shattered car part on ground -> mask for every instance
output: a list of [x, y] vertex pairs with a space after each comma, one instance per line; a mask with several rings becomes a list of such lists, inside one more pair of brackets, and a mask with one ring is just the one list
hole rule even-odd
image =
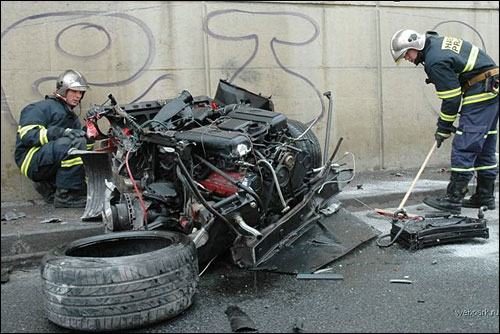
[[418, 250], [426, 247], [460, 241], [468, 240], [474, 238], [480, 238], [489, 239], [489, 230], [487, 226], [487, 219], [484, 218], [484, 211], [488, 210], [487, 207], [480, 207], [478, 211], [478, 218], [473, 218], [455, 215], [448, 212], [437, 212], [428, 214], [424, 220], [416, 221], [407, 221], [403, 223], [397, 218], [398, 212], [395, 213], [395, 217], [392, 221], [392, 227], [390, 231], [391, 242], [387, 245], [382, 245], [382, 247], [390, 246], [395, 242], [411, 250]]
[[16, 220], [24, 217], [27, 215], [23, 212], [18, 212], [10, 211], [3, 215], [2, 214], [1, 220], [4, 221]]
[[230, 323], [231, 328], [233, 332], [243, 332], [247, 333], [249, 332], [253, 333], [254, 332], [259, 332], [255, 324], [249, 316], [236, 305], [230, 305], [225, 311]]
[[[109, 330], [131, 328], [168, 318], [180, 312], [179, 306], [165, 306], [167, 297], [155, 297], [156, 308], [144, 310], [140, 301], [127, 301], [128, 313], [106, 307], [95, 309], [91, 321], [87, 313], [78, 315], [67, 310], [67, 303], [54, 311], [54, 301], [64, 299], [69, 304], [76, 302], [57, 295], [60, 277], [80, 272], [83, 277], [100, 276], [107, 266], [118, 266], [112, 272], [127, 271], [127, 257], [132, 255], [131, 270], [140, 272], [148, 285], [138, 287], [125, 276], [107, 275], [100, 283], [104, 299], [117, 281], [137, 289], [167, 289], [163, 281], [156, 286], [153, 277], [175, 272], [190, 278], [187, 290], [176, 285], [169, 294], [185, 294], [182, 310], [190, 305], [198, 282], [184, 270], [197, 271], [220, 253], [229, 250], [233, 261], [241, 267], [289, 273], [311, 273], [376, 236], [370, 227], [341, 207], [335, 195], [339, 193], [341, 184], [350, 181], [354, 175], [351, 169], [341, 170], [334, 160], [342, 141], [341, 137], [331, 156], [323, 159], [319, 142], [309, 126], [275, 111], [271, 100], [221, 80], [214, 99], [204, 96], [193, 97], [188, 91], [183, 91], [177, 98], [120, 105], [109, 94], [110, 106], [95, 106], [87, 113], [87, 135], [107, 144], [95, 151], [72, 151], [82, 157], [88, 180], [88, 199], [82, 220], [103, 219], [107, 233], [105, 237], [82, 241], [49, 253], [41, 263], [49, 319], [64, 327], [87, 330]], [[141, 264], [148, 254], [162, 251], [175, 254], [176, 240], [185, 240], [186, 235], [197, 252], [186, 251], [178, 265], [158, 259], [158, 271]], [[108, 253], [114, 247], [123, 251], [123, 257], [117, 252]]]

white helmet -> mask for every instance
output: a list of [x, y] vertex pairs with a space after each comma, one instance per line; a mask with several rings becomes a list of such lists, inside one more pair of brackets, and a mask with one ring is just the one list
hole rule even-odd
[[398, 63], [403, 59], [409, 49], [414, 49], [420, 51], [424, 49], [426, 37], [425, 34], [421, 34], [413, 30], [409, 29], [403, 29], [398, 31], [393, 35], [390, 46], [391, 52], [395, 62]]
[[82, 74], [75, 70], [71, 69], [64, 72], [58, 77], [56, 85], [56, 93], [61, 96], [66, 97], [67, 90], [69, 89], [77, 91], [81, 91], [85, 92], [89, 86], [86, 80]]

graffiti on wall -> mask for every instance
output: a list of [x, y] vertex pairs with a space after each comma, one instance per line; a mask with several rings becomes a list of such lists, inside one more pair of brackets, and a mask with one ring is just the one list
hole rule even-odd
[[[112, 28], [119, 21], [124, 21], [129, 30], [138, 30], [144, 37], [146, 52], [141, 64], [136, 64], [132, 74], [123, 79], [106, 82], [89, 81], [89, 85], [97, 87], [115, 87], [128, 85], [140, 78], [151, 66], [156, 53], [154, 33], [145, 22], [131, 15], [117, 12], [93, 11], [65, 11], [36, 14], [21, 19], [8, 26], [1, 34], [2, 44], [5, 37], [15, 33], [18, 29], [26, 26], [58, 21], [69, 23], [60, 27], [58, 31], [52, 32], [53, 44], [46, 47], [53, 47], [58, 54], [74, 60], [74, 67], [78, 69], [78, 63], [89, 69], [89, 63], [94, 61], [99, 62], [105, 54], [113, 51], [113, 43], [117, 37], [112, 34], [116, 31]], [[267, 30], [268, 47], [275, 67], [283, 71], [286, 81], [286, 75], [300, 80], [306, 84], [314, 93], [321, 106], [321, 110], [315, 121], [321, 119], [325, 112], [325, 105], [321, 93], [316, 85], [307, 77], [285, 66], [277, 51], [279, 45], [298, 48], [307, 47], [320, 36], [320, 28], [316, 21], [303, 13], [283, 11], [247, 11], [235, 9], [227, 9], [213, 11], [207, 14], [202, 23], [204, 32], [210, 37], [221, 41], [234, 42], [253, 41], [253, 49], [247, 58], [238, 65], [227, 81], [232, 82], [241, 76], [243, 71], [249, 68], [262, 47], [261, 43], [265, 29], [244, 31], [235, 36], [232, 27], [226, 27], [221, 31], [216, 31], [210, 27], [210, 23], [217, 23], [218, 20], [227, 21], [229, 17], [237, 15], [247, 15], [271, 20], [283, 18], [290, 21], [291, 25], [300, 22], [305, 22], [309, 29], [300, 36], [292, 37], [303, 40], [295, 40], [280, 38], [278, 30], [270, 35]], [[61, 38], [67, 34], [77, 34], [91, 29], [94, 34], [98, 34], [104, 42], [101, 49], [89, 54], [79, 54], [79, 50], [70, 50], [64, 47]], [[167, 73], [159, 76], [147, 85], [149, 86], [129, 103], [135, 102], [141, 99], [159, 82], [163, 80], [174, 80], [174, 75]], [[2, 112], [6, 114], [8, 119], [13, 126], [17, 127], [17, 122], [9, 107], [8, 101], [2, 84], [1, 90]], [[36, 95], [42, 97], [39, 87], [42, 83], [55, 80], [55, 76], [44, 76], [36, 79], [30, 84]], [[454, 20], [440, 22], [434, 26], [433, 30], [444, 24], [456, 23], [465, 25], [476, 33], [482, 41], [484, 51], [486, 49], [483, 39], [479, 32], [465, 22]], [[24, 52], [37, 52], [37, 50], [27, 50]]]
[[[124, 79], [108, 82], [89, 81], [90, 86], [99, 87], [114, 87], [127, 85], [138, 79], [144, 72], [149, 69], [156, 54], [154, 34], [145, 22], [133, 16], [124, 13], [93, 11], [64, 11], [38, 14], [29, 16], [15, 22], [1, 32], [2, 44], [5, 37], [11, 34], [15, 34], [16, 30], [25, 26], [47, 23], [52, 21], [70, 22], [53, 33], [53, 47], [59, 55], [73, 59], [76, 69], [80, 63], [88, 69], [90, 61], [98, 61], [108, 52], [112, 51], [114, 41], [111, 27], [118, 20], [125, 20], [129, 24], [128, 29], [139, 29], [145, 37], [147, 44], [147, 54], [141, 65], [137, 67], [132, 75]], [[254, 40], [254, 48], [248, 59], [233, 73], [229, 81], [233, 82], [244, 69], [248, 67], [259, 51], [259, 32], [255, 31], [241, 36], [232, 37], [222, 33], [217, 33], [208, 28], [211, 20], [223, 19], [227, 15], [233, 15], [237, 13], [245, 13], [251, 15], [266, 16], [270, 19], [278, 17], [286, 17], [307, 22], [310, 27], [309, 35], [302, 41], [283, 40], [273, 36], [269, 45], [276, 66], [287, 74], [302, 80], [314, 91], [321, 105], [321, 112], [318, 119], [322, 117], [325, 110], [324, 103], [319, 90], [308, 78], [287, 68], [280, 59], [276, 50], [276, 45], [283, 45], [295, 47], [303, 47], [309, 44], [318, 37], [320, 32], [318, 25], [313, 19], [306, 15], [294, 12], [254, 12], [232, 9], [210, 12], [203, 21], [204, 32], [215, 39], [230, 41]], [[85, 30], [93, 30], [94, 34], [99, 34], [105, 42], [101, 49], [89, 54], [81, 55], [78, 50], [69, 50], [64, 48], [61, 38], [66, 34], [78, 34]], [[161, 80], [173, 80], [174, 76], [170, 74], [163, 74], [150, 83], [148, 88], [129, 103], [136, 102], [142, 98]], [[3, 85], [1, 89], [2, 99], [2, 112], [6, 113], [11, 124], [17, 126], [15, 118], [10, 109]], [[34, 92], [39, 97], [43, 96], [39, 88], [42, 83], [56, 80], [55, 76], [43, 76], [30, 83]], [[26, 52], [36, 52], [36, 50], [26, 50]]]
[[[233, 36], [234, 32], [229, 29], [223, 32], [217, 33], [209, 27], [210, 21], [221, 20], [223, 23], [229, 21], [227, 16], [238, 14], [247, 14], [251, 16], [256, 16], [269, 17], [269, 20], [283, 17], [289, 19], [307, 22], [311, 30], [306, 33], [305, 41], [297, 41], [280, 39], [276, 36], [270, 37], [269, 47], [276, 66], [285, 72], [286, 74], [299, 79], [306, 83], [315, 93], [321, 104], [321, 111], [316, 120], [322, 119], [325, 111], [325, 107], [322, 95], [317, 87], [306, 77], [286, 67], [280, 59], [276, 50], [276, 45], [284, 45], [292, 47], [304, 47], [316, 40], [320, 33], [319, 25], [310, 17], [302, 13], [281, 11], [269, 12], [265, 12], [248, 11], [233, 9], [227, 9], [225, 10], [219, 10], [209, 13], [203, 22], [203, 30], [211, 37], [221, 40], [234, 42], [245, 41], [253, 41], [254, 45], [253, 50], [248, 58], [244, 63], [240, 65], [228, 80], [229, 82], [233, 82], [241, 73], [246, 68], [250, 65], [257, 55], [259, 51], [261, 38], [258, 31], [246, 31], [239, 36]], [[299, 38], [304, 39], [303, 35], [294, 37]], [[293, 20], [290, 24], [294, 24]]]
[[[117, 21], [124, 20], [127, 25], [127, 29], [137, 29], [145, 36], [146, 46], [143, 50], [146, 50], [145, 59], [129, 77], [115, 81], [105, 82], [88, 81], [90, 86], [101, 87], [115, 87], [128, 85], [138, 79], [151, 65], [156, 53], [153, 33], [145, 22], [133, 16], [127, 14], [112, 12], [88, 11], [67, 11], [63, 12], [55, 12], [39, 14], [26, 17], [15, 22], [5, 29], [1, 34], [2, 44], [7, 34], [15, 34], [16, 30], [24, 26], [35, 25], [57, 20], [61, 20], [61, 22], [72, 22], [58, 31], [53, 33], [55, 51], [74, 60], [74, 66], [77, 70], [80, 63], [89, 69], [89, 62], [96, 61], [106, 53], [112, 51], [113, 43], [113, 35], [110, 31]], [[93, 33], [99, 34], [104, 36], [105, 44], [101, 49], [91, 54], [85, 55], [78, 54], [78, 50], [67, 50], [62, 46], [61, 39], [64, 34], [75, 34], [77, 39], [80, 32], [88, 29], [93, 30]], [[159, 82], [163, 80], [173, 80], [173, 74], [164, 74], [159, 76], [138, 96], [129, 103], [137, 102], [143, 97]], [[17, 123], [11, 111], [2, 85], [1, 89], [2, 113], [6, 113], [9, 120], [13, 126], [17, 127]], [[31, 83], [32, 88], [36, 95], [43, 96], [39, 90], [39, 86], [46, 81], [54, 81], [57, 77], [49, 76], [37, 78], [33, 83]], [[24, 52], [39, 52], [39, 50], [24, 50]], [[81, 22], [73, 23], [76, 19]], [[93, 22], [87, 22], [90, 18]], [[129, 47], [133, 50], [133, 46]], [[52, 46], [47, 45], [48, 48]]]

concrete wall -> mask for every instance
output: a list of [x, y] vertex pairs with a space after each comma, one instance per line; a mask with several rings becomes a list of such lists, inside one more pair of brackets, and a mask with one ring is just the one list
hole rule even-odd
[[[426, 77], [422, 68], [406, 63], [398, 67], [393, 62], [389, 49], [390, 38], [398, 29], [411, 28], [422, 32], [433, 29], [444, 35], [450, 35], [468, 40], [485, 49], [499, 63], [498, 1], [389, 1], [217, 2], [124, 1], [120, 2], [66, 1], [19, 1], [1, 3], [1, 45], [2, 127], [1, 158], [2, 201], [39, 199], [31, 182], [21, 175], [13, 159], [15, 137], [20, 110], [27, 104], [40, 99], [54, 90], [54, 78], [67, 68], [75, 68], [84, 73], [91, 86], [83, 101], [82, 118], [90, 103], [102, 104], [111, 91], [120, 103], [175, 97], [183, 88], [195, 95], [213, 95], [220, 77], [252, 91], [272, 95], [277, 110], [289, 117], [305, 122], [324, 115], [313, 129], [324, 145], [328, 101], [322, 96], [325, 91], [333, 91], [334, 111], [330, 148], [330, 154], [339, 137], [345, 138], [340, 152], [349, 151], [355, 154], [357, 171], [419, 167], [431, 146], [440, 104], [433, 87], [424, 83]], [[448, 166], [450, 146], [449, 140], [431, 159], [429, 166]]]

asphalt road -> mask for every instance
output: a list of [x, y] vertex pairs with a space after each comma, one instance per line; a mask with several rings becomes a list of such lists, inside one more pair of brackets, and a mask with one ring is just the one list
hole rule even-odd
[[[235, 304], [251, 318], [260, 332], [286, 333], [292, 331], [295, 322], [302, 321], [304, 332], [478, 332], [499, 333], [499, 265], [498, 210], [486, 212], [490, 239], [476, 239], [465, 242], [431, 247], [412, 252], [396, 244], [387, 248], [379, 248], [374, 240], [329, 265], [335, 273], [343, 275], [344, 280], [299, 280], [293, 275], [287, 275], [245, 270], [233, 267], [223, 258], [214, 262], [200, 278], [199, 291], [193, 305], [177, 317], [155, 325], [130, 331], [144, 333], [167, 332], [189, 333], [232, 332], [225, 310]], [[1, 333], [12, 332], [72, 332], [50, 323], [46, 318], [43, 309], [39, 273], [38, 268], [15, 271], [11, 273], [10, 280], [1, 286]], [[375, 216], [371, 209], [354, 213], [383, 234], [388, 233], [390, 226], [388, 218]], [[408, 213], [421, 213], [422, 206], [407, 207]], [[470, 217], [477, 217], [477, 210], [467, 209], [462, 212]], [[408, 279], [412, 284], [391, 283], [392, 279]]]

